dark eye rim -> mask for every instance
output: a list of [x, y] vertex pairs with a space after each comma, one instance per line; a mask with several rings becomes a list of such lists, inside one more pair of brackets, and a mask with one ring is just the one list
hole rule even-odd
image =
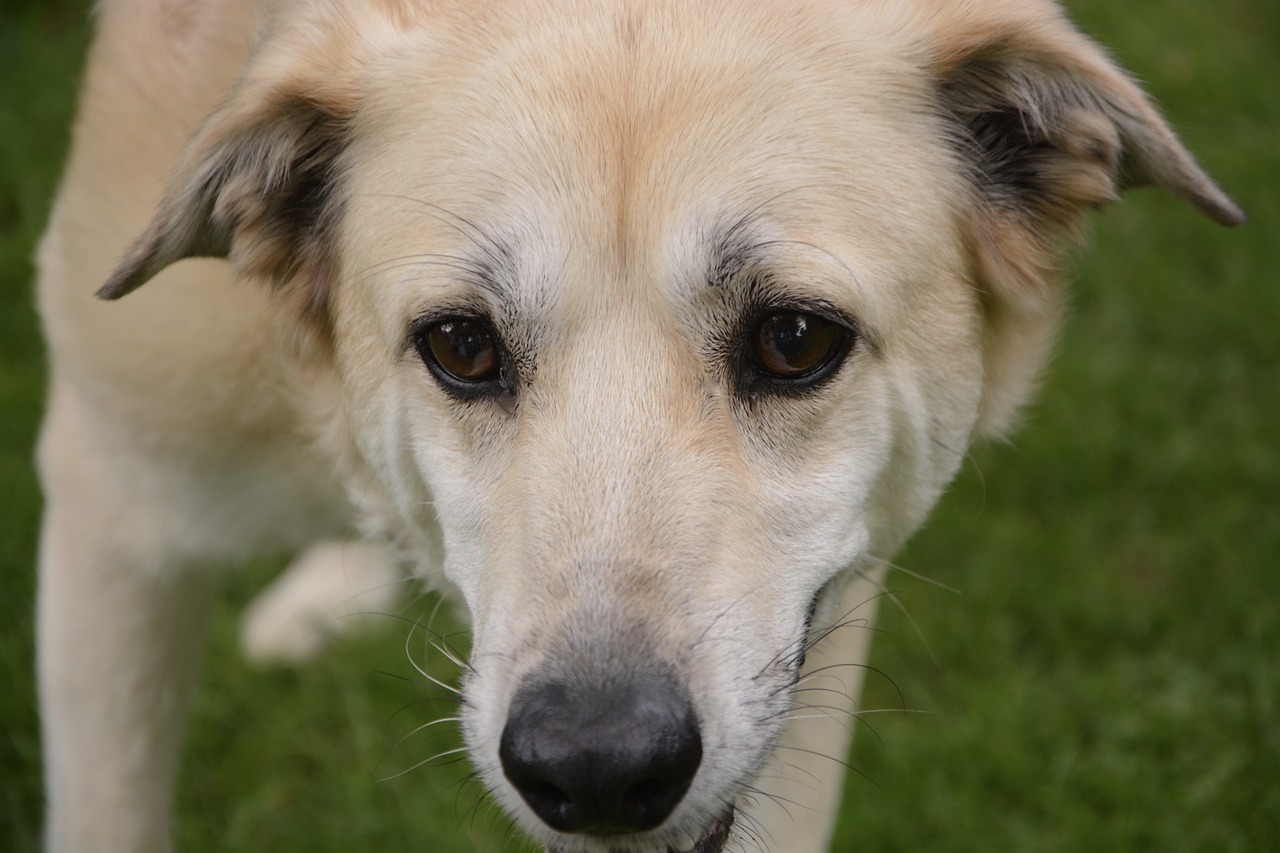
[[[513, 394], [515, 385], [510, 367], [510, 359], [502, 339], [491, 320], [483, 315], [460, 312], [424, 316], [413, 323], [409, 334], [410, 342], [419, 359], [445, 391], [459, 400], [473, 400], [481, 398], [493, 398]], [[486, 328], [497, 350], [497, 364], [492, 376], [475, 380], [469, 380], [456, 376], [440, 363], [430, 344], [430, 332], [445, 324], [458, 322], [473, 323]]]
[[[777, 304], [763, 307], [752, 313], [740, 333], [738, 376], [740, 389], [751, 396], [767, 393], [798, 396], [813, 392], [835, 377], [861, 338], [857, 323], [843, 312], [831, 306], [808, 304]], [[754, 348], [754, 339], [762, 325], [772, 317], [793, 314], [815, 317], [838, 328], [841, 336], [822, 360], [807, 372], [791, 377], [781, 376], [771, 372], [762, 364]]]

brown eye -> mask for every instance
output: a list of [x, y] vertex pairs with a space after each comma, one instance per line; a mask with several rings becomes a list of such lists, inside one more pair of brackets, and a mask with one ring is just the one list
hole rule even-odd
[[489, 383], [499, 379], [501, 371], [501, 355], [495, 334], [487, 323], [479, 319], [453, 318], [433, 324], [416, 336], [416, 344], [420, 354], [428, 363], [453, 381], [466, 384]]
[[782, 312], [765, 317], [756, 328], [752, 340], [753, 353], [759, 368], [774, 378], [788, 380], [803, 378], [815, 373], [833, 361], [844, 346], [846, 331], [842, 326], [817, 315], [795, 312]]

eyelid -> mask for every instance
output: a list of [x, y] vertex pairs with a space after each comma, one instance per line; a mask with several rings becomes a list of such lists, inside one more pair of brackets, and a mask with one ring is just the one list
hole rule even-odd
[[484, 322], [496, 331], [497, 326], [487, 308], [469, 301], [461, 300], [433, 306], [414, 315], [408, 321], [404, 336], [407, 350], [412, 350], [415, 338], [433, 325], [450, 320], [463, 320]]
[[765, 319], [771, 316], [789, 313], [813, 315], [839, 326], [860, 341], [866, 340], [867, 336], [863, 324], [847, 311], [831, 302], [821, 299], [793, 298], [781, 298], [783, 299], [763, 301], [747, 313], [749, 319], [746, 327], [748, 331], [756, 329]]

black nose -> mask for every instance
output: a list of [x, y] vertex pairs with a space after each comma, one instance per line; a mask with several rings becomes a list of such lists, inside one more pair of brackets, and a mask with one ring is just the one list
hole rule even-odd
[[562, 832], [618, 833], [640, 831], [656, 827], [672, 812], [686, 792], [700, 764], [702, 752], [698, 723], [686, 695], [678, 686], [660, 677], [638, 676], [621, 683], [589, 687], [557, 681], [528, 681], [515, 695], [500, 742], [499, 754], [505, 774], [533, 810], [551, 827]]

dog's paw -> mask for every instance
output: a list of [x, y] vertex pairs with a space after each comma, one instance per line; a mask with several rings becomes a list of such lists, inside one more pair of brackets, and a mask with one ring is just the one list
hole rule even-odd
[[367, 627], [375, 621], [384, 621], [400, 594], [403, 577], [386, 546], [365, 542], [327, 542], [312, 547], [297, 557], [284, 573], [253, 600], [242, 618], [240, 640], [242, 652], [249, 661], [262, 665], [299, 665], [312, 659], [335, 639]]

